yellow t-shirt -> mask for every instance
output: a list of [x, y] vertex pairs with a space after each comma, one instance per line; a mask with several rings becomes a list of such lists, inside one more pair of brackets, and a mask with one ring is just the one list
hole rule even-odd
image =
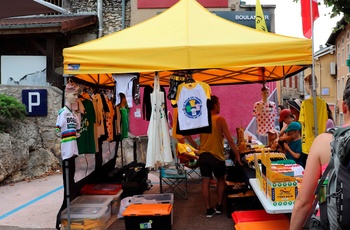
[[[302, 149], [303, 153], [308, 154], [310, 149], [311, 145], [315, 138], [314, 112], [313, 100], [314, 99], [310, 98], [308, 99], [303, 101], [300, 109], [299, 122], [301, 123], [302, 127]], [[316, 97], [316, 104], [317, 112], [316, 110], [317, 116], [318, 134], [325, 132], [326, 128], [326, 124], [328, 117], [327, 113], [326, 102], [322, 99], [320, 97]]]
[[199, 152], [200, 154], [204, 152], [209, 152], [215, 157], [220, 160], [224, 161], [225, 160], [224, 151], [224, 143], [223, 141], [224, 137], [222, 133], [222, 130], [217, 128], [217, 120], [222, 117], [218, 115], [213, 115], [212, 118], [212, 133], [208, 134], [200, 134], [200, 148]]

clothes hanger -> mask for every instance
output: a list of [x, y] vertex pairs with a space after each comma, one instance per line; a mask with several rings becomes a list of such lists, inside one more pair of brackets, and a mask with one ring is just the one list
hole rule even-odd
[[193, 78], [191, 73], [187, 73], [189, 74], [186, 74], [186, 78], [185, 82], [186, 84], [189, 83], [195, 83], [195, 80]]

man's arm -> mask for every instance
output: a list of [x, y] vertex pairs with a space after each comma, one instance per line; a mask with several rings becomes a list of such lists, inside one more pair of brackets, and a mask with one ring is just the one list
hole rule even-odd
[[193, 140], [192, 136], [185, 136], [186, 139], [190, 144], [192, 146], [196, 149], [198, 150], [199, 149], [199, 145]]
[[229, 145], [234, 153], [235, 155], [235, 161], [239, 163], [241, 165], [243, 165], [240, 159], [240, 156], [239, 151], [229, 131], [226, 121], [223, 117], [219, 117], [217, 121], [218, 121], [218, 125], [219, 125], [222, 131], [222, 132], [227, 140]]

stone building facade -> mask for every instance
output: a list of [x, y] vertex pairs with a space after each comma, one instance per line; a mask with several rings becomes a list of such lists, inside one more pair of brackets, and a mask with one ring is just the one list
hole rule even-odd
[[[41, 89], [46, 89], [48, 97], [48, 112], [47, 116], [37, 117], [26, 117], [24, 121], [11, 124], [10, 129], [3, 133], [0, 133], [0, 183], [14, 182], [38, 177], [55, 171], [61, 169], [60, 162], [60, 137], [55, 130], [55, 124], [57, 117], [57, 112], [62, 106], [62, 91], [55, 87], [39, 87]], [[22, 86], [18, 86], [0, 85], [0, 94], [5, 94], [14, 97], [22, 102], [21, 94], [23, 89], [38, 89], [38, 87]]]

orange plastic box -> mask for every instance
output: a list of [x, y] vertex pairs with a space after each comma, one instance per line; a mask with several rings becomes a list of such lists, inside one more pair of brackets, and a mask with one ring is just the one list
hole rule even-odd
[[288, 220], [287, 216], [283, 214], [269, 214], [264, 210], [251, 210], [247, 211], [236, 211], [232, 213], [232, 218], [235, 224], [243, 222], [252, 222], [261, 221], [280, 220]]
[[87, 184], [83, 186], [80, 192], [81, 194], [86, 195], [114, 195], [118, 193], [122, 188], [122, 185], [118, 184]]
[[172, 204], [131, 204], [124, 210], [123, 215], [125, 220], [125, 224], [126, 230], [144, 229], [161, 230], [171, 230], [172, 225], [171, 224], [171, 218], [170, 214], [172, 210]]
[[[173, 205], [174, 201], [174, 194], [172, 193], [163, 193], [161, 194], [150, 194], [136, 195], [132, 196], [135, 198], [132, 202], [132, 204], [164, 204], [169, 203]], [[171, 212], [171, 223], [173, 226], [173, 212]]]
[[242, 222], [238, 223], [234, 226], [235, 228], [235, 230], [247, 230], [266, 229], [287, 230], [289, 230], [289, 221], [287, 220], [274, 220], [270, 221], [266, 221], [248, 222]]

